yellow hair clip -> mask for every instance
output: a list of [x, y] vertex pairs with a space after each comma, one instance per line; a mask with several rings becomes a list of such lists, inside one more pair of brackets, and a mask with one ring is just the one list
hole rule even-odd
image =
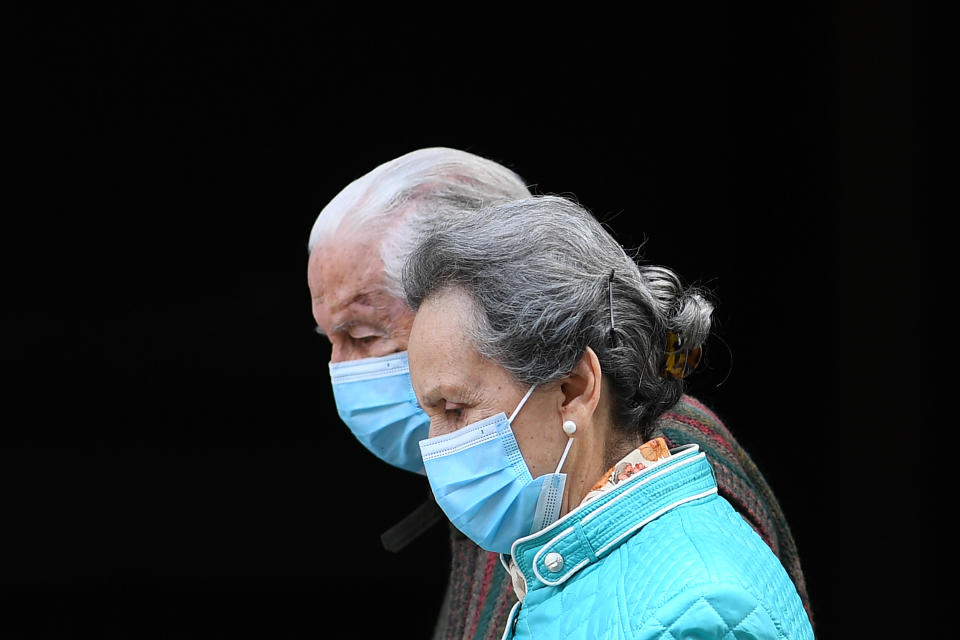
[[690, 350], [686, 350], [682, 349], [682, 340], [678, 334], [670, 332], [667, 336], [666, 363], [663, 376], [671, 376], [678, 379], [686, 378], [698, 365], [702, 351], [701, 346]]

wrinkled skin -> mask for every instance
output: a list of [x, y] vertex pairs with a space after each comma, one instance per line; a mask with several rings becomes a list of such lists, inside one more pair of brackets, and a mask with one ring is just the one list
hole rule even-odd
[[308, 285], [311, 297], [313, 315], [318, 327], [328, 338], [332, 346], [331, 361], [335, 363], [370, 357], [383, 356], [406, 350], [414, 315], [405, 302], [391, 295], [385, 290], [382, 261], [379, 256], [376, 239], [341, 240], [314, 247], [308, 263]]
[[[408, 344], [411, 379], [418, 401], [431, 420], [429, 436], [433, 437], [445, 434], [502, 412], [511, 417], [529, 387], [519, 383], [504, 368], [477, 352], [463, 330], [472, 315], [472, 303], [468, 295], [457, 289], [449, 289], [425, 300], [415, 317]], [[564, 421], [571, 420], [577, 424], [574, 443], [562, 470], [568, 477], [561, 508], [561, 515], [576, 507], [605, 470], [606, 449], [611, 437], [607, 395], [604, 391], [599, 363], [593, 351], [589, 348], [572, 373], [560, 380], [537, 387], [512, 422], [511, 428], [532, 476], [537, 477], [555, 471], [568, 440], [562, 428]]]

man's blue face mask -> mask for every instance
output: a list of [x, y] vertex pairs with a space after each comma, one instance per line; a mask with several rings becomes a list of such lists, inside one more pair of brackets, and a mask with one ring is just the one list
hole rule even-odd
[[334, 396], [339, 416], [359, 441], [380, 459], [392, 465], [412, 472], [423, 473], [424, 467], [418, 442], [428, 437], [429, 419], [418, 404], [410, 380], [406, 351], [390, 355], [329, 364]]

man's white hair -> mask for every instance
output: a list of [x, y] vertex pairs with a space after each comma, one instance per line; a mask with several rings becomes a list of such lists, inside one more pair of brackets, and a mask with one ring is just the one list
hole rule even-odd
[[430, 230], [431, 220], [441, 214], [480, 209], [493, 204], [527, 197], [531, 195], [523, 180], [514, 172], [501, 164], [465, 151], [442, 147], [433, 147], [413, 151], [382, 164], [349, 184], [326, 205], [316, 219], [309, 236], [308, 249], [311, 253], [317, 246], [334, 241], [341, 241], [349, 234], [362, 234], [379, 239], [380, 256], [383, 261], [386, 287], [391, 294], [403, 298], [402, 279], [403, 265], [412, 250]]

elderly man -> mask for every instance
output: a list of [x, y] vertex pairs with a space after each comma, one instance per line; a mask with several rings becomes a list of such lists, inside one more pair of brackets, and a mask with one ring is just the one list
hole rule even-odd
[[[522, 179], [504, 166], [470, 153], [448, 148], [426, 148], [409, 153], [381, 165], [346, 186], [319, 214], [309, 236], [308, 282], [317, 330], [327, 336], [332, 346], [330, 372], [339, 416], [362, 443], [382, 461], [415, 473], [423, 471], [418, 442], [426, 438], [430, 422], [415, 401], [407, 369], [406, 350], [414, 315], [404, 302], [401, 281], [403, 263], [421, 238], [434, 231], [432, 224], [441, 212], [456, 212], [530, 196]], [[759, 470], [714, 413], [693, 398], [686, 396], [657, 421], [657, 432], [672, 446], [697, 442], [715, 468], [719, 490], [774, 551], [789, 572], [811, 620], [812, 614], [792, 535], [776, 499]], [[452, 565], [443, 607], [434, 633], [435, 639], [500, 638], [515, 598], [510, 579], [495, 553], [487, 553], [451, 526]], [[432, 523], [439, 512], [428, 503], [383, 537], [385, 546], [395, 550]]]

